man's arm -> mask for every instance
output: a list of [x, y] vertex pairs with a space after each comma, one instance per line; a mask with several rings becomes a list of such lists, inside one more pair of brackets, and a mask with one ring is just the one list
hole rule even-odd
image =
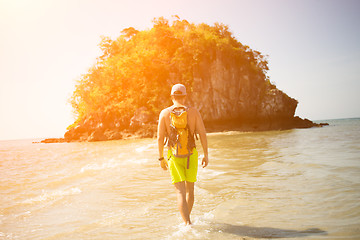
[[[158, 148], [159, 155], [159, 159], [163, 158], [164, 145], [165, 133], [166, 129], [165, 122], [164, 110], [160, 113], [159, 117], [157, 134]], [[164, 160], [160, 162], [161, 167], [165, 170], [167, 169], [166, 165]]]
[[199, 112], [197, 110], [196, 113], [196, 132], [199, 134], [202, 147], [204, 154], [204, 158], [202, 159], [202, 163], [203, 167], [205, 167], [207, 166], [209, 162], [208, 157], [208, 146], [207, 141], [206, 130], [201, 116]]

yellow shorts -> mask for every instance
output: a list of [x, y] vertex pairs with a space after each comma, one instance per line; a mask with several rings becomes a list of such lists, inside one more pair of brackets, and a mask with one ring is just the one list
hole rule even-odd
[[189, 169], [187, 169], [187, 156], [186, 158], [182, 158], [174, 157], [171, 151], [172, 150], [168, 150], [167, 158], [168, 160], [168, 164], [172, 182], [172, 184], [179, 182], [185, 181], [192, 182], [196, 182], [197, 173], [198, 167], [198, 153], [196, 149], [197, 148], [193, 148], [193, 153], [190, 157], [189, 162]]

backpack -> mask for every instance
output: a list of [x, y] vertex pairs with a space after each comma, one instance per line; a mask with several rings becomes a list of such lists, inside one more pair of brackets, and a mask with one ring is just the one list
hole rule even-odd
[[194, 133], [191, 133], [188, 124], [188, 120], [187, 113], [188, 107], [175, 107], [171, 109], [170, 116], [170, 132], [168, 137], [167, 146], [171, 149], [172, 153], [175, 157], [188, 158], [187, 165], [187, 169], [189, 169], [189, 159], [191, 154], [193, 150], [196, 146], [195, 144]]

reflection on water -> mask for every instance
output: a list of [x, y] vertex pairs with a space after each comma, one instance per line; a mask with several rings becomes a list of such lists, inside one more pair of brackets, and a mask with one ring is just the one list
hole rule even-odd
[[359, 226], [360, 222], [360, 159], [359, 120], [345, 121], [336, 120], [328, 127], [297, 130], [245, 133], [234, 132], [209, 134], [210, 165], [206, 169], [200, 168], [195, 190], [196, 200], [192, 215], [194, 226], [190, 227], [183, 226], [177, 209], [175, 192], [167, 172], [161, 170], [158, 166], [156, 140], [152, 139], [101, 142], [93, 143], [47, 144], [33, 144], [29, 141], [9, 141], [0, 143], [0, 195], [0, 239], [231, 239], [284, 238], [309, 239], [360, 238]]

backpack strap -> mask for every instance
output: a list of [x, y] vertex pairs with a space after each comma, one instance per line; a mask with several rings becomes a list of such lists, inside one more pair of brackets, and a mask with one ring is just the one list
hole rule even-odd
[[187, 158], [187, 169], [189, 169], [190, 157], [190, 153]]
[[[177, 107], [175, 106], [171, 106], [173, 107], [169, 107], [171, 108], [169, 109], [171, 113], [174, 113], [176, 115], [183, 112], [187, 112], [189, 108], [185, 106], [181, 106]], [[176, 109], [184, 109], [184, 110], [180, 112], [181, 111], [176, 111]]]

